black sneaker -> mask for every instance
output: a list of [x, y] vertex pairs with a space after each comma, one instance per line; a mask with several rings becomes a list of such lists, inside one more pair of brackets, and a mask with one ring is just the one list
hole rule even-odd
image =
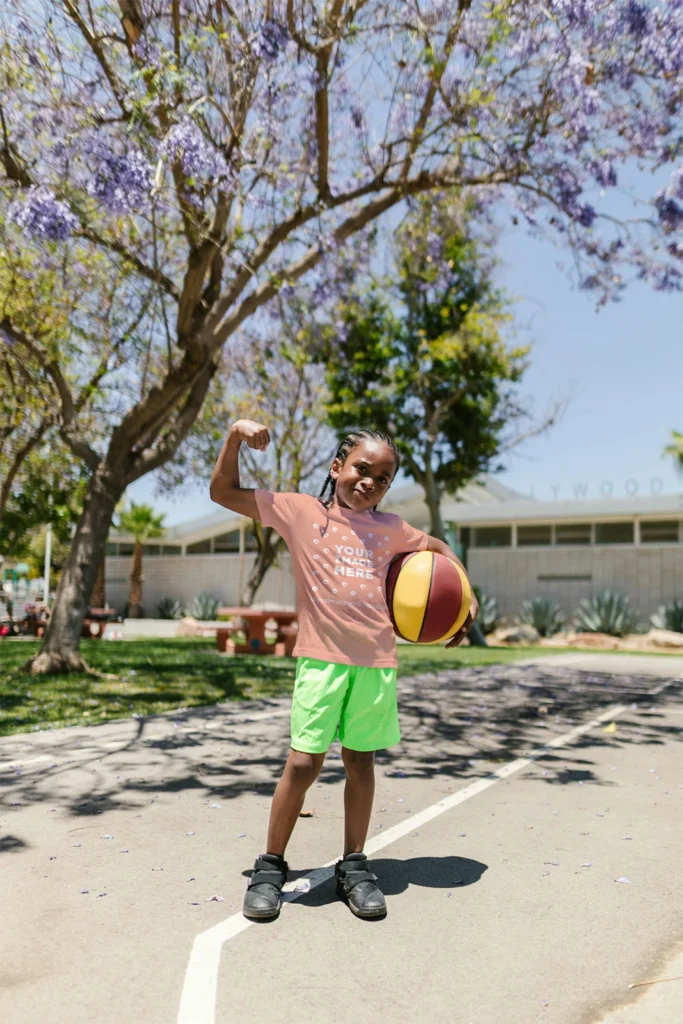
[[335, 868], [338, 896], [345, 901], [355, 915], [364, 918], [382, 917], [387, 911], [385, 898], [377, 884], [377, 877], [370, 869], [365, 853], [351, 853], [336, 863]]
[[255, 919], [267, 919], [277, 917], [281, 906], [281, 890], [287, 880], [288, 872], [288, 864], [281, 855], [264, 854], [256, 859], [251, 879], [244, 897], [243, 910], [244, 916]]

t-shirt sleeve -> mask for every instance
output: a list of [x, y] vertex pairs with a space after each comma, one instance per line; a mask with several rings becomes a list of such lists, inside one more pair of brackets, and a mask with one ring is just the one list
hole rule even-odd
[[303, 496], [296, 492], [274, 492], [263, 489], [255, 489], [254, 493], [260, 519], [264, 526], [272, 527], [288, 542], [297, 518]]
[[429, 538], [428, 534], [421, 530], [414, 527], [398, 516], [398, 533], [401, 547], [401, 551], [413, 551], [426, 550]]

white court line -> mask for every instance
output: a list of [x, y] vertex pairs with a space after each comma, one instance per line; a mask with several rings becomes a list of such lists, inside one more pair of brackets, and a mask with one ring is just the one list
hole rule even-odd
[[[185, 976], [176, 1024], [215, 1024], [215, 1015], [218, 977], [222, 945], [248, 928], [254, 923], [239, 912], [196, 936], [194, 940]], [[481, 779], [422, 811], [367, 842], [365, 848], [368, 855], [373, 854], [437, 817], [543, 757], [549, 749], [569, 744], [582, 735], [607, 720], [614, 720], [630, 706], [621, 704], [612, 707], [589, 722], [551, 740], [546, 744], [503, 766], [485, 778]], [[328, 879], [338, 858], [309, 874], [310, 891]], [[304, 880], [300, 878], [284, 886], [283, 905], [297, 899], [302, 894], [293, 889]], [[660, 686], [648, 692], [648, 696], [655, 696], [676, 680], [670, 679]]]

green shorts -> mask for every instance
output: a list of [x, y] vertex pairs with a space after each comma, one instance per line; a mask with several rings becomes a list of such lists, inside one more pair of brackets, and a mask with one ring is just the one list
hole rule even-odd
[[294, 750], [310, 753], [325, 753], [336, 738], [348, 749], [360, 751], [373, 751], [396, 745], [400, 740], [396, 687], [396, 668], [354, 666], [329, 662], [306, 657], [298, 657], [291, 713], [291, 745]]

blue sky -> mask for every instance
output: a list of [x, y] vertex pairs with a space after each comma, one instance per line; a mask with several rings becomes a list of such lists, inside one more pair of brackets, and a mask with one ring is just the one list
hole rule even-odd
[[[521, 226], [504, 232], [501, 241], [501, 285], [518, 298], [517, 317], [522, 329], [518, 340], [533, 343], [531, 363], [522, 388], [536, 414], [542, 415], [554, 399], [569, 399], [562, 420], [547, 435], [530, 441], [506, 458], [506, 469], [497, 479], [511, 487], [544, 500], [631, 493], [680, 492], [683, 485], [671, 462], [660, 457], [672, 428], [683, 430], [683, 295], [657, 292], [639, 282], [630, 287], [620, 302], [595, 311], [594, 296], [574, 289], [565, 270], [557, 268], [564, 254], [549, 243], [531, 238]], [[168, 526], [214, 510], [205, 484], [176, 499], [155, 496], [153, 477], [137, 482], [127, 493], [136, 501], [148, 501], [165, 514]], [[637, 181], [642, 198], [654, 194], [653, 181]]]

